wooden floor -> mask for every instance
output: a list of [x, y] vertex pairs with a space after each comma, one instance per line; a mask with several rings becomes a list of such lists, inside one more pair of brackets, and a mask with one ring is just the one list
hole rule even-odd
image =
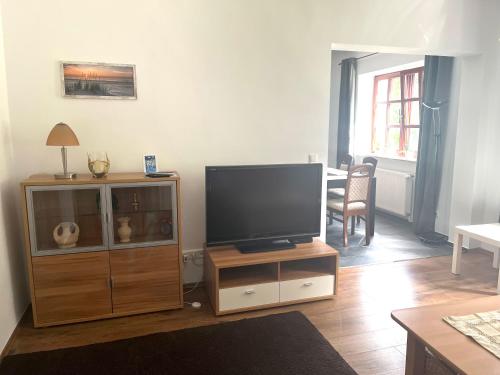
[[406, 333], [390, 318], [390, 312], [394, 309], [463, 300], [495, 294], [498, 271], [492, 268], [492, 255], [477, 251], [471, 251], [463, 256], [463, 275], [455, 276], [450, 273], [452, 257], [439, 257], [379, 265], [340, 269], [339, 295], [333, 300], [317, 302], [216, 318], [212, 313], [207, 303], [207, 298], [202, 289], [186, 295], [186, 301], [198, 300], [204, 304], [201, 310], [195, 310], [188, 306], [183, 310], [150, 314], [49, 328], [33, 329], [30, 312], [26, 314], [9, 347], [9, 354], [44, 350], [89, 344], [202, 325], [299, 309], [306, 315], [359, 374], [404, 374]]

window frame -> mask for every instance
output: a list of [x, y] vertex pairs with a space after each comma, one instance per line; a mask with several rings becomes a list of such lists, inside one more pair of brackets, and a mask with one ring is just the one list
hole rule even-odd
[[[372, 153], [378, 153], [375, 150], [375, 132], [376, 134], [375, 123], [377, 105], [382, 104], [386, 104], [385, 129], [385, 138], [384, 151], [386, 148], [389, 129], [394, 128], [400, 128], [399, 147], [396, 153], [398, 157], [410, 160], [406, 154], [407, 136], [407, 130], [414, 128], [420, 129], [421, 125], [421, 117], [419, 125], [411, 124], [411, 119], [408, 119], [409, 124], [406, 124], [405, 104], [409, 102], [419, 102], [418, 110], [420, 110], [423, 96], [423, 86], [424, 66], [414, 68], [378, 75], [374, 77], [374, 84], [372, 102], [372, 120], [371, 149]], [[404, 98], [405, 76], [418, 73], [419, 96], [411, 98]], [[398, 104], [399, 102], [401, 106], [400, 119], [400, 124], [389, 124], [389, 114], [391, 104]], [[398, 99], [391, 100], [391, 80], [398, 77], [400, 78], [400, 94]], [[386, 101], [377, 102], [379, 82], [384, 80], [388, 81]]]

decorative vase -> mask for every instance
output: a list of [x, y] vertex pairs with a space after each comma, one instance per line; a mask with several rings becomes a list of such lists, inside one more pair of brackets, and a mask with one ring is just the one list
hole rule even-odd
[[106, 152], [95, 152], [93, 153], [88, 153], [88, 166], [92, 176], [96, 178], [100, 178], [104, 177], [108, 174], [110, 166], [110, 162]]
[[131, 217], [121, 217], [117, 219], [117, 220], [120, 225], [118, 229], [118, 233], [120, 240], [121, 243], [126, 243], [130, 242], [130, 239], [132, 231], [131, 227], [129, 226], [130, 218]]
[[75, 247], [78, 240], [80, 231], [79, 227], [76, 223], [72, 222], [62, 222], [55, 227], [53, 231], [53, 237], [59, 248], [66, 249]]

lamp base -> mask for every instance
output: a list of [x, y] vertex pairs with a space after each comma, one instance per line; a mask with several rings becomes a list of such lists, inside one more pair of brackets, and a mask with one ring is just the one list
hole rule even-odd
[[76, 178], [77, 174], [74, 172], [68, 172], [64, 173], [59, 173], [54, 175], [55, 179], [71, 179]]

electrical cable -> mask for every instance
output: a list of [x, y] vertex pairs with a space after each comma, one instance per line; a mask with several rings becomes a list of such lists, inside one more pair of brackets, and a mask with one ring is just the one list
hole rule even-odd
[[183, 293], [185, 295], [194, 291], [198, 286], [200, 282], [201, 281], [197, 281], [193, 287], [189, 290]]

